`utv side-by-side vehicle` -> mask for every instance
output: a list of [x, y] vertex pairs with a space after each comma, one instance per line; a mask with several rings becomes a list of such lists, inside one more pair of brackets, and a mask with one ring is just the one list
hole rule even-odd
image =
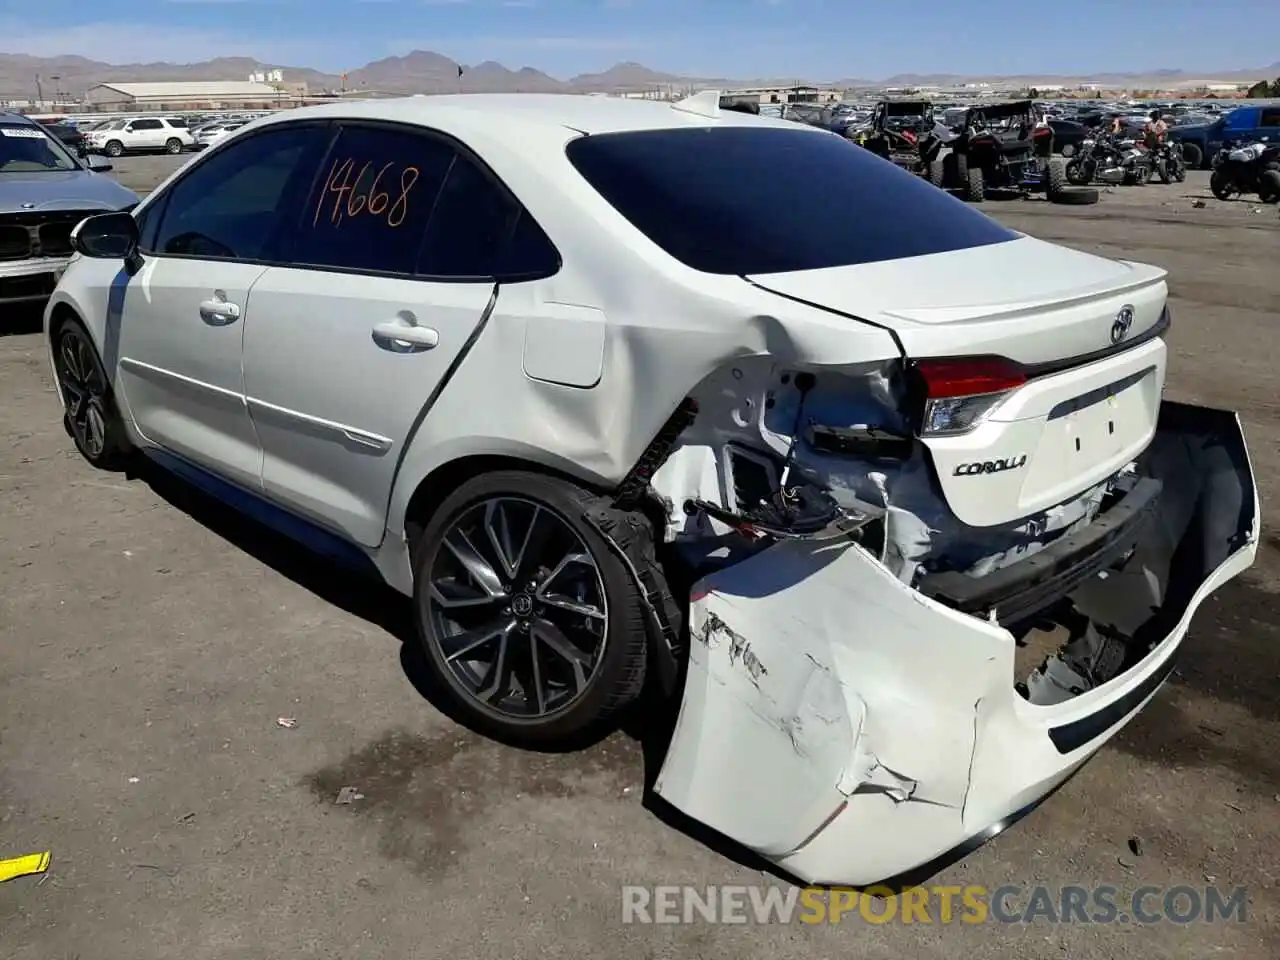
[[859, 142], [866, 148], [905, 169], [928, 179], [938, 187], [944, 187], [943, 145], [951, 136], [949, 129], [935, 121], [932, 103], [926, 100], [885, 100], [879, 102], [874, 109], [868, 131]]
[[1053, 129], [1042, 123], [1032, 100], [1019, 100], [977, 105], [969, 107], [953, 139], [941, 146], [947, 147], [945, 182], [970, 202], [981, 202], [989, 188], [1025, 192], [1044, 191], [1051, 202], [1088, 203], [1097, 201], [1097, 190], [1068, 187], [1064, 160], [1053, 156]]

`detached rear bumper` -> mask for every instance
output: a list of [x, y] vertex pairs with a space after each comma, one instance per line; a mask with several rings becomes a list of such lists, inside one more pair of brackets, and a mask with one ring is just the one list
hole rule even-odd
[[1068, 778], [1149, 700], [1173, 668], [1177, 650], [1203, 599], [1254, 562], [1260, 511], [1240, 423], [1231, 413], [1164, 402], [1156, 437], [1139, 462], [1139, 474], [1159, 484], [1160, 497], [1148, 500], [1144, 522], [1116, 523], [1133, 540], [1099, 567], [1079, 563], [1068, 596], [1077, 611], [1127, 638], [1133, 666], [1084, 693], [1052, 706], [1035, 705], [1015, 692], [1014, 641], [1008, 630], [907, 588], [858, 545], [796, 541], [781, 543], [707, 578], [691, 606], [690, 662], [680, 719], [655, 790], [678, 808], [773, 860], [795, 876], [814, 883], [866, 884], [894, 877], [982, 843]]

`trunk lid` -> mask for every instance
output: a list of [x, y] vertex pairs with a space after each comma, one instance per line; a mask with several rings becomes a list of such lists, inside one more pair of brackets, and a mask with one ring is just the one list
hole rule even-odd
[[1167, 298], [1166, 271], [1153, 266], [1107, 259], [1023, 236], [1015, 240], [934, 255], [807, 271], [749, 276], [748, 280], [771, 292], [892, 329], [908, 357], [996, 354], [1025, 363], [1044, 363], [1087, 354], [1111, 347], [1110, 329], [1122, 305], [1132, 305], [1136, 314], [1125, 339], [1133, 339], [1159, 322]]
[[1058, 505], [1111, 476], [1146, 447], [1154, 433], [1165, 372], [1165, 345], [1158, 337], [1129, 349], [1122, 348], [1162, 324], [1167, 298], [1166, 272], [1156, 267], [1102, 258], [1024, 237], [1005, 243], [911, 259], [746, 278], [779, 295], [889, 328], [909, 359], [996, 355], [1028, 366], [1029, 382], [1011, 392], [975, 427], [964, 434], [922, 438], [932, 457], [943, 496], [958, 520], [976, 527], [1006, 525]]

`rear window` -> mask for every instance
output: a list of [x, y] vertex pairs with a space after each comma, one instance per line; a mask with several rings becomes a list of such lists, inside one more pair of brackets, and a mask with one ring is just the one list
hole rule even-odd
[[567, 155], [574, 167], [621, 215], [674, 258], [702, 273], [744, 275], [800, 271], [929, 255], [1009, 241], [1019, 236], [952, 196], [842, 137], [804, 130], [736, 126], [720, 128], [691, 128], [584, 136], [568, 144]]

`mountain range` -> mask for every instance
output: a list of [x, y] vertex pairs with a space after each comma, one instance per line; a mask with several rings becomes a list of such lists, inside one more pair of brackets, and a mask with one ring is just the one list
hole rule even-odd
[[[379, 60], [349, 71], [344, 78], [310, 68], [261, 63], [249, 58], [229, 57], [194, 63], [111, 64], [76, 56], [42, 57], [0, 53], [0, 99], [29, 99], [37, 94], [37, 76], [44, 96], [49, 99], [59, 93], [76, 98], [98, 83], [210, 80], [246, 80], [250, 74], [280, 68], [286, 83], [306, 83], [311, 92], [345, 89], [397, 94], [460, 92], [618, 92], [670, 85], [697, 85], [723, 88], [787, 85], [801, 82], [801, 78], [736, 78], [692, 77], [660, 72], [634, 62], [619, 63], [603, 72], [560, 79], [528, 66], [513, 70], [492, 60], [464, 67], [459, 79], [457, 62], [439, 53], [420, 51]], [[1081, 81], [1134, 88], [1173, 88], [1205, 81], [1248, 82], [1280, 76], [1279, 62], [1261, 68], [1209, 74], [1170, 69], [1139, 73], [1114, 73], [1069, 75], [979, 76], [904, 73], [879, 80], [845, 78], [821, 83], [836, 88], [891, 86], [950, 85], [968, 82], [1005, 82], [1029, 85], [1064, 84]]]

